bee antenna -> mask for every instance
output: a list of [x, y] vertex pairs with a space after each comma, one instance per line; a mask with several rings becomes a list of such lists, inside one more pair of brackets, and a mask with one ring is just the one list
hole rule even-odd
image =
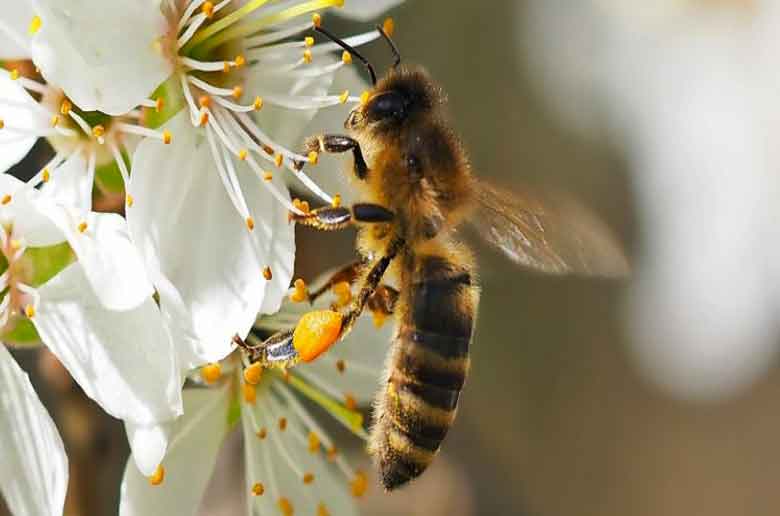
[[364, 64], [368, 71], [373, 86], [375, 86], [377, 82], [376, 74], [373, 67], [369, 61], [353, 47], [331, 33], [327, 30], [319, 26], [315, 26], [314, 30], [322, 34], [345, 50], [359, 59]]
[[394, 56], [395, 62], [394, 60], [393, 68], [397, 68], [401, 62], [401, 56], [399, 51], [397, 47], [391, 38], [383, 27], [377, 24], [376, 28], [379, 32], [383, 38], [389, 45]]

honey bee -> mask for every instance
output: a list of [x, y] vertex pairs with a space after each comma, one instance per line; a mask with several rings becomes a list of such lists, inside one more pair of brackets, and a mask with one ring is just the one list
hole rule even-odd
[[[366, 306], [376, 313], [393, 314], [397, 325], [379, 395], [376, 399], [369, 448], [377, 464], [381, 483], [390, 491], [421, 475], [433, 460], [454, 421], [460, 395], [469, 369], [469, 354], [480, 295], [475, 260], [469, 248], [457, 238], [455, 230], [465, 222], [475, 226], [478, 233], [517, 264], [549, 274], [622, 275], [628, 271], [627, 260], [606, 226], [575, 201], [531, 193], [513, 194], [474, 178], [464, 147], [444, 117], [445, 94], [422, 68], [402, 66], [399, 52], [383, 27], [377, 27], [395, 56], [394, 66], [378, 81], [372, 65], [353, 48], [315, 23], [316, 29], [362, 61], [374, 85], [344, 122], [348, 135], [323, 134], [307, 140], [307, 151], [334, 153], [352, 152], [352, 168], [362, 199], [351, 206], [329, 206], [290, 216], [299, 224], [323, 230], [337, 230], [353, 226], [358, 228], [358, 252], [363, 259], [340, 270], [323, 287], [309, 295], [311, 301], [343, 280], [360, 285], [359, 291], [345, 312], [313, 313], [305, 325], [329, 324], [317, 319], [338, 320], [335, 332], [316, 344], [294, 342], [299, 328], [279, 333], [252, 349], [253, 359], [269, 366], [289, 367], [302, 360], [312, 360], [347, 333]], [[397, 290], [381, 282], [386, 275], [395, 277]]]

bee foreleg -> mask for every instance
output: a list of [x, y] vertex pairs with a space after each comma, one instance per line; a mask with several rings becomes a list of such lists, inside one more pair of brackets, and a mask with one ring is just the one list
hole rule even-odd
[[341, 135], [326, 134], [310, 138], [306, 142], [306, 147], [307, 151], [312, 151], [334, 153], [342, 153], [352, 151], [354, 159], [354, 174], [360, 179], [365, 179], [369, 170], [359, 144], [356, 140], [348, 136]]
[[263, 341], [259, 343], [247, 343], [237, 335], [232, 340], [247, 353], [251, 362], [258, 362], [264, 367], [286, 368], [297, 364], [299, 360], [299, 356], [293, 345], [293, 330], [284, 330], [276, 333]]
[[384, 223], [391, 222], [395, 216], [393, 212], [379, 205], [364, 203], [354, 204], [351, 208], [340, 206], [330, 206], [316, 209], [304, 214], [290, 213], [290, 219], [300, 224], [326, 231], [331, 231], [344, 229], [356, 222], [361, 223]]

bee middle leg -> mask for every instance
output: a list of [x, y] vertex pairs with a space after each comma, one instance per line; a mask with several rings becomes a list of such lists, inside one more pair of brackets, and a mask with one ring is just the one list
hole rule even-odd
[[306, 151], [312, 151], [334, 153], [342, 153], [352, 151], [354, 159], [354, 172], [356, 177], [360, 179], [365, 179], [369, 171], [359, 144], [356, 140], [348, 136], [343, 135], [325, 134], [307, 139], [306, 144]]

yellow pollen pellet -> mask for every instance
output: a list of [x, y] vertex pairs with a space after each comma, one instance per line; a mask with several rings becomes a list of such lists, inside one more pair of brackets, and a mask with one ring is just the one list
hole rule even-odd
[[88, 228], [88, 225], [86, 221], [83, 221], [78, 224], [77, 228], [80, 233], [85, 233]]
[[202, 13], [208, 18], [209, 18], [213, 17], [214, 13], [214, 5], [211, 1], [208, 1], [204, 2], [201, 8]]
[[216, 382], [220, 379], [221, 375], [221, 367], [219, 363], [212, 363], [202, 367], [200, 371], [202, 379], [208, 384], [212, 384]]
[[282, 497], [278, 500], [277, 504], [283, 516], [294, 516], [294, 511], [293, 507], [291, 503], [287, 498]]
[[319, 153], [316, 151], [310, 151], [308, 155], [308, 160], [311, 165], [316, 165], [318, 162]]
[[28, 34], [32, 35], [36, 34], [40, 29], [42, 25], [42, 21], [39, 16], [35, 15], [30, 22], [28, 29]]
[[345, 64], [351, 64], [352, 62], [352, 57], [351, 53], [347, 51], [343, 51], [342, 56], [342, 62]]
[[261, 496], [265, 493], [265, 489], [263, 484], [258, 482], [253, 485], [252, 490], [252, 495], [255, 496]]
[[393, 18], [388, 17], [390, 18], [385, 19], [382, 26], [383, 30], [388, 36], [392, 36], [394, 34], [395, 28], [395, 23], [393, 19]]
[[349, 92], [348, 90], [344, 90], [339, 96], [339, 100], [342, 104], [346, 103], [349, 98]]
[[294, 291], [290, 296], [290, 300], [297, 303], [305, 301], [308, 296], [307, 288], [305, 282], [300, 278], [295, 280], [294, 285]]
[[320, 14], [315, 12], [312, 16], [312, 23], [314, 27], [319, 28], [321, 25], [322, 19]]
[[24, 309], [26, 317], [30, 319], [34, 317], [36, 312], [34, 306], [31, 304], [27, 304]]
[[311, 473], [306, 472], [303, 476], [303, 483], [307, 485], [313, 483], [314, 481], [314, 475]]
[[49, 181], [51, 176], [49, 171], [48, 168], [44, 168], [42, 175], [42, 181], [45, 183]]
[[357, 402], [353, 395], [349, 393], [345, 393], [345, 406], [350, 410], [355, 410], [357, 407]]
[[59, 117], [58, 115], [54, 115], [51, 117], [50, 124], [52, 128], [57, 127], [57, 126], [59, 123]]
[[247, 383], [244, 383], [242, 386], [243, 395], [245, 403], [254, 404], [256, 401], [257, 395], [255, 386]]
[[323, 502], [320, 502], [317, 508], [317, 516], [331, 516], [331, 514]]
[[331, 205], [336, 208], [340, 207], [342, 203], [342, 200], [341, 195], [337, 194], [333, 196], [333, 197]]
[[163, 132], [163, 136], [162, 140], [165, 145], [169, 145], [172, 141], [172, 135], [170, 131], [166, 129]]
[[283, 163], [283, 158], [282, 154], [278, 153], [277, 153], [274, 158], [275, 165], [278, 167], [281, 167]]
[[12, 69], [10, 75], [10, 79], [16, 81], [14, 80], [18, 80], [20, 76], [18, 69]]
[[305, 313], [297, 324], [293, 334], [293, 346], [303, 362], [311, 362], [329, 349], [338, 339], [341, 333], [343, 318], [340, 313], [330, 310], [320, 310]]
[[266, 265], [263, 269], [262, 273], [265, 280], [270, 281], [273, 277], [272, 271], [270, 267]]
[[156, 469], [153, 474], [149, 478], [149, 482], [152, 486], [156, 486], [161, 485], [163, 481], [165, 476], [165, 470], [162, 465], [158, 465]]
[[233, 89], [232, 95], [237, 101], [243, 94], [243, 89], [240, 85], [236, 85]]
[[304, 63], [309, 64], [312, 62], [312, 54], [311, 50], [308, 49], [303, 52], [303, 59]]
[[278, 422], [279, 430], [283, 432], [284, 431], [286, 430], [287, 426], [287, 420], [285, 417], [281, 417]]
[[63, 116], [67, 116], [70, 112], [72, 108], [72, 103], [68, 100], [66, 99], [62, 101], [60, 108], [60, 112]]
[[132, 195], [131, 194], [127, 194], [126, 197], [126, 203], [127, 207], [132, 207], [134, 203], [134, 199]]
[[370, 97], [370, 93], [369, 91], [365, 91], [361, 94], [360, 99], [360, 103], [361, 105], [365, 105], [367, 104]]
[[239, 54], [235, 57], [234, 61], [235, 67], [239, 68], [245, 65], [246, 61], [244, 56]]
[[212, 98], [208, 95], [200, 95], [198, 99], [198, 103], [201, 108], [207, 108], [211, 107], [212, 103]]
[[266, 171], [263, 174], [263, 178], [265, 181], [269, 181], [269, 182], [273, 180], [273, 176], [272, 172]]
[[308, 449], [310, 453], [316, 453], [320, 450], [321, 442], [317, 434], [313, 432], [309, 432], [308, 437]]
[[102, 125], [98, 124], [92, 128], [92, 133], [95, 138], [100, 138], [104, 136], [105, 134], [105, 127]]
[[262, 109], [264, 103], [262, 98], [260, 96], [256, 96], [253, 103], [253, 110], [258, 111]]
[[248, 150], [246, 149], [241, 149], [238, 154], [238, 158], [243, 161], [246, 160], [246, 159], [248, 155]]
[[256, 434], [259, 439], [264, 440], [267, 436], [267, 432], [266, 428], [261, 428]]
[[208, 112], [204, 111], [202, 111], [200, 115], [199, 123], [200, 127], [204, 127], [207, 125], [209, 118]]
[[159, 113], [163, 110], [164, 106], [164, 98], [162, 97], [158, 97], [155, 102], [155, 110], [158, 114]]
[[249, 231], [252, 231], [254, 229], [255, 225], [254, 219], [251, 216], [246, 219], [246, 227], [247, 227]]
[[339, 373], [342, 374], [345, 372], [346, 366], [344, 359], [340, 359], [336, 361], [336, 367]]
[[314, 42], [314, 38], [310, 36], [308, 36], [304, 38], [304, 43], [305, 47], [309, 48], [313, 46], [315, 41]]
[[0, 203], [2, 203], [2, 205], [6, 205], [10, 203], [12, 199], [12, 196], [8, 194], [6, 194], [2, 196], [2, 199], [0, 199]]
[[364, 472], [357, 472], [355, 477], [350, 483], [350, 487], [352, 495], [357, 498], [362, 497], [365, 493], [367, 489], [368, 485], [367, 477]]
[[244, 379], [247, 384], [256, 385], [259, 383], [262, 377], [263, 369], [261, 364], [256, 362], [252, 364], [248, 367], [244, 369], [243, 374]]

